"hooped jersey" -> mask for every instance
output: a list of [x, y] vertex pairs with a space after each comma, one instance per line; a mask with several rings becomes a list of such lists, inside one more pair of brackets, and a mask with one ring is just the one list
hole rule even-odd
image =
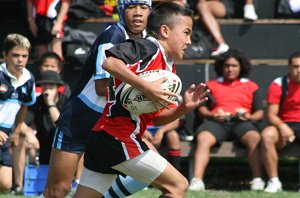
[[[106, 99], [105, 96], [97, 96], [95, 89], [95, 80], [108, 79], [110, 76], [102, 67], [103, 62], [106, 58], [105, 51], [115, 45], [124, 41], [129, 38], [124, 27], [118, 23], [108, 27], [95, 41], [90, 49], [81, 77], [63, 109], [61, 112], [60, 116], [56, 123], [59, 128], [69, 137], [86, 138], [90, 129], [95, 125], [96, 121], [100, 118], [106, 103]], [[146, 36], [146, 32], [144, 31], [142, 36]]]
[[[116, 78], [112, 78], [109, 88], [108, 101], [105, 107], [102, 117], [97, 122], [93, 129], [94, 132], [104, 131], [108, 134], [115, 137], [120, 141], [125, 143], [126, 148], [129, 144], [131, 149], [135, 147], [132, 145], [138, 144], [134, 139], [136, 138], [140, 140], [148, 124], [160, 114], [157, 112], [138, 115], [130, 112], [124, 108], [120, 102], [120, 94], [125, 83]], [[171, 71], [175, 73], [176, 71], [175, 65], [173, 64], [173, 60], [168, 60], [164, 53], [164, 50], [157, 40], [149, 36], [147, 39], [133, 40], [129, 40], [126, 42], [118, 45], [106, 51], [107, 56], [113, 56], [123, 61], [134, 73], [139, 74], [146, 71], [159, 69]], [[133, 149], [131, 155], [132, 156], [138, 155], [139, 151]], [[138, 148], [138, 145], [134, 148]]]

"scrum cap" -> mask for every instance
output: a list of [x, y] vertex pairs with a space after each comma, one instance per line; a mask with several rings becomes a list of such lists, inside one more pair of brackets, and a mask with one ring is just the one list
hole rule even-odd
[[119, 18], [121, 24], [124, 25], [125, 25], [125, 19], [124, 14], [125, 10], [129, 5], [142, 4], [146, 5], [151, 9], [152, 4], [152, 0], [118, 0], [118, 4], [117, 6]]

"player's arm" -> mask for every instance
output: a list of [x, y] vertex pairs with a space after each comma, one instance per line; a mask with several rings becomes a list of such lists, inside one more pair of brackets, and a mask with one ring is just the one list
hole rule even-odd
[[107, 91], [108, 81], [108, 79], [106, 78], [103, 79], [95, 80], [95, 90], [97, 95], [100, 96], [105, 96]]
[[267, 116], [269, 123], [277, 127], [279, 127], [283, 122], [278, 115], [279, 111], [279, 104], [268, 104], [267, 109]]
[[22, 123], [24, 122], [27, 111], [27, 106], [23, 105], [22, 104], [16, 116], [15, 123], [15, 130], [11, 138], [11, 144], [16, 145], [18, 145], [19, 136], [21, 132], [22, 127]]
[[36, 37], [37, 35], [37, 28], [34, 17], [33, 16], [33, 2], [31, 0], [27, 0], [27, 19], [29, 27], [30, 32]]
[[52, 34], [55, 35], [61, 31], [63, 22], [66, 15], [67, 15], [71, 2], [71, 0], [63, 0], [62, 3], [62, 4], [57, 17], [56, 20], [55, 24], [52, 30]]
[[171, 96], [175, 96], [177, 95], [168, 90], [164, 90], [161, 88], [161, 84], [166, 80], [166, 78], [162, 78], [156, 81], [152, 82], [148, 82], [139, 77], [127, 67], [123, 61], [119, 59], [115, 58], [111, 56], [104, 61], [103, 65], [103, 69], [110, 73], [112, 75], [116, 78], [122, 81], [131, 85], [137, 89], [143, 92], [147, 98], [155, 104], [159, 103], [160, 104], [164, 106], [166, 106], [166, 102], [168, 104], [172, 104], [175, 103], [164, 96], [170, 95]]
[[293, 142], [295, 138], [294, 133], [294, 132], [286, 123], [282, 121], [278, 115], [279, 109], [280, 109], [279, 104], [269, 104], [267, 108], [267, 117], [270, 124], [275, 126], [278, 130], [280, 134], [281, 137], [281, 141], [283, 141], [285, 145], [286, 143], [287, 142]]
[[98, 96], [105, 96], [107, 92], [107, 88], [109, 80], [110, 75], [102, 68], [103, 63], [106, 59], [105, 50], [109, 49], [109, 48], [113, 47], [113, 44], [111, 43], [103, 43], [98, 46], [98, 50], [96, 63], [95, 68], [96, 66], [95, 75], [95, 91]]
[[207, 95], [209, 93], [209, 89], [206, 89], [206, 85], [204, 83], [200, 83], [197, 87], [194, 84], [189, 87], [187, 91], [185, 91], [183, 99], [183, 101], [178, 107], [172, 108], [168, 110], [162, 111], [159, 115], [159, 116], [154, 119], [153, 122], [154, 125], [164, 125], [169, 123], [179, 118], [184, 115], [193, 110], [203, 103], [208, 100]]
[[21, 127], [23, 122], [24, 122], [27, 111], [27, 106], [23, 105], [21, 105], [21, 107], [18, 112], [16, 116], [15, 125], [16, 126], [15, 129], [15, 133], [19, 134], [20, 132]]

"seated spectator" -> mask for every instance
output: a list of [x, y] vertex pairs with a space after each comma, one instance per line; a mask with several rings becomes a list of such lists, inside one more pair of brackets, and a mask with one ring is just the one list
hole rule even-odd
[[194, 138], [197, 144], [194, 156], [194, 175], [190, 183], [189, 190], [204, 191], [205, 187], [203, 180], [205, 171], [209, 161], [211, 147], [224, 141], [229, 140], [237, 140], [247, 148], [249, 163], [252, 173], [253, 179], [251, 182], [251, 190], [263, 190], [265, 184], [261, 177], [262, 164], [260, 158], [260, 149], [259, 144], [261, 139], [258, 127], [256, 126], [256, 122], [263, 119], [263, 107], [262, 100], [259, 94], [259, 88], [256, 83], [246, 78], [249, 74], [251, 69], [251, 65], [248, 59], [239, 51], [235, 49], [231, 49], [216, 59], [214, 67], [218, 78], [207, 82], [207, 86], [210, 90], [211, 95], [206, 105], [202, 105], [198, 109], [199, 116], [204, 118], [203, 123], [198, 127]]
[[198, 2], [196, 6], [196, 9], [200, 16], [200, 18], [206, 27], [208, 31], [212, 36], [214, 40], [217, 44], [218, 45], [216, 50], [211, 53], [211, 56], [215, 57], [227, 51], [229, 48], [228, 44], [226, 44], [225, 40], [221, 32], [220, 26], [217, 21], [216, 18], [224, 18], [226, 15], [226, 9], [224, 5], [221, 1], [217, 0], [207, 1], [209, 0], [198, 0]]
[[[180, 124], [180, 120], [178, 119], [170, 123], [160, 127], [149, 126], [148, 128], [143, 135], [143, 136], [157, 148], [158, 148], [165, 142], [167, 145], [168, 150], [167, 151], [167, 160], [178, 170], [180, 170], [180, 158], [181, 154], [180, 137], [176, 129], [179, 128]], [[149, 130], [153, 128], [150, 127], [154, 127], [155, 131]]]
[[252, 20], [253, 21], [258, 19], [258, 17], [256, 13], [255, 8], [253, 4], [253, 0], [245, 0], [245, 4], [243, 9], [244, 11], [244, 19], [248, 20]]
[[267, 118], [270, 125], [265, 128], [262, 132], [262, 154], [263, 162], [267, 172], [269, 179], [265, 192], [274, 193], [282, 191], [282, 185], [279, 179], [278, 172], [278, 156], [277, 151], [289, 146], [292, 143], [300, 144], [300, 52], [296, 52], [291, 55], [288, 61], [288, 74], [285, 76], [279, 77], [274, 80], [269, 87], [267, 99], [268, 106], [267, 109]]
[[40, 76], [36, 84], [41, 86], [42, 90], [41, 95], [37, 97], [37, 101], [33, 106], [28, 109], [29, 117], [27, 121], [32, 127], [34, 126], [37, 132], [37, 137], [40, 143], [39, 158], [41, 164], [49, 164], [51, 149], [55, 128], [55, 123], [66, 100], [67, 96], [63, 94], [60, 94], [58, 90], [59, 86], [63, 83], [60, 77], [56, 72], [52, 71], [44, 71]]
[[[31, 45], [27, 38], [19, 34], [9, 34], [5, 39], [3, 45], [3, 55], [5, 62], [0, 65], [0, 118], [0, 192], [8, 191], [12, 185], [12, 157], [10, 151], [10, 144], [17, 145], [20, 133], [20, 128], [26, 114], [27, 106], [32, 105], [36, 100], [34, 92], [34, 78], [30, 72], [25, 68], [29, 57], [29, 53]], [[14, 134], [13, 131], [13, 127], [15, 127]]]
[[[35, 83], [41, 87], [41, 94], [37, 98], [36, 103], [31, 107], [30, 107], [26, 116], [26, 125], [24, 122], [22, 127], [22, 131], [25, 135], [25, 141], [20, 139], [20, 144], [16, 145], [12, 148], [13, 156], [14, 185], [13, 185], [11, 194], [19, 194], [22, 192], [23, 182], [23, 178], [25, 163], [26, 149], [31, 148], [31, 151], [35, 150], [35, 152], [31, 152], [31, 159], [35, 157], [38, 151], [39, 163], [44, 164], [49, 164], [51, 149], [55, 128], [55, 123], [54, 123], [57, 119], [64, 104], [68, 97], [66, 95], [59, 93], [59, 88], [63, 83], [58, 73], [54, 71], [46, 71], [42, 73], [41, 72], [39, 80]], [[37, 139], [39, 143], [40, 147], [31, 147], [30, 143], [37, 141], [34, 139]], [[30, 131], [35, 131], [36, 137], [32, 137], [34, 134]]]

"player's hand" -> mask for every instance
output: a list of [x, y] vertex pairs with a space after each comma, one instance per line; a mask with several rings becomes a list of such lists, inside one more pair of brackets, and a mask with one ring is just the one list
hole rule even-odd
[[141, 90], [148, 99], [153, 103], [157, 110], [162, 109], [158, 107], [160, 106], [160, 105], [166, 108], [168, 108], [168, 105], [173, 104], [175, 104], [175, 102], [167, 98], [167, 96], [172, 96], [177, 97], [177, 95], [171, 91], [162, 89], [161, 86], [162, 83], [168, 79], [165, 77], [164, 77], [152, 82], [146, 82], [149, 84], [145, 90]]
[[51, 31], [51, 34], [56, 36], [58, 38], [60, 37], [56, 35], [60, 35], [59, 34], [62, 28], [62, 24], [58, 23], [55, 23]]
[[8, 140], [8, 136], [5, 132], [1, 131], [0, 132], [0, 146], [1, 146]]
[[204, 83], [200, 83], [197, 87], [193, 84], [189, 87], [187, 91], [185, 91], [183, 99], [183, 103], [182, 103], [185, 107], [189, 111], [194, 109], [208, 100], [207, 95], [210, 91], [206, 86]]
[[42, 91], [44, 92], [42, 92], [44, 100], [46, 105], [51, 105], [56, 104], [55, 97], [56, 99], [57, 89], [52, 88], [48, 88], [44, 90]]

